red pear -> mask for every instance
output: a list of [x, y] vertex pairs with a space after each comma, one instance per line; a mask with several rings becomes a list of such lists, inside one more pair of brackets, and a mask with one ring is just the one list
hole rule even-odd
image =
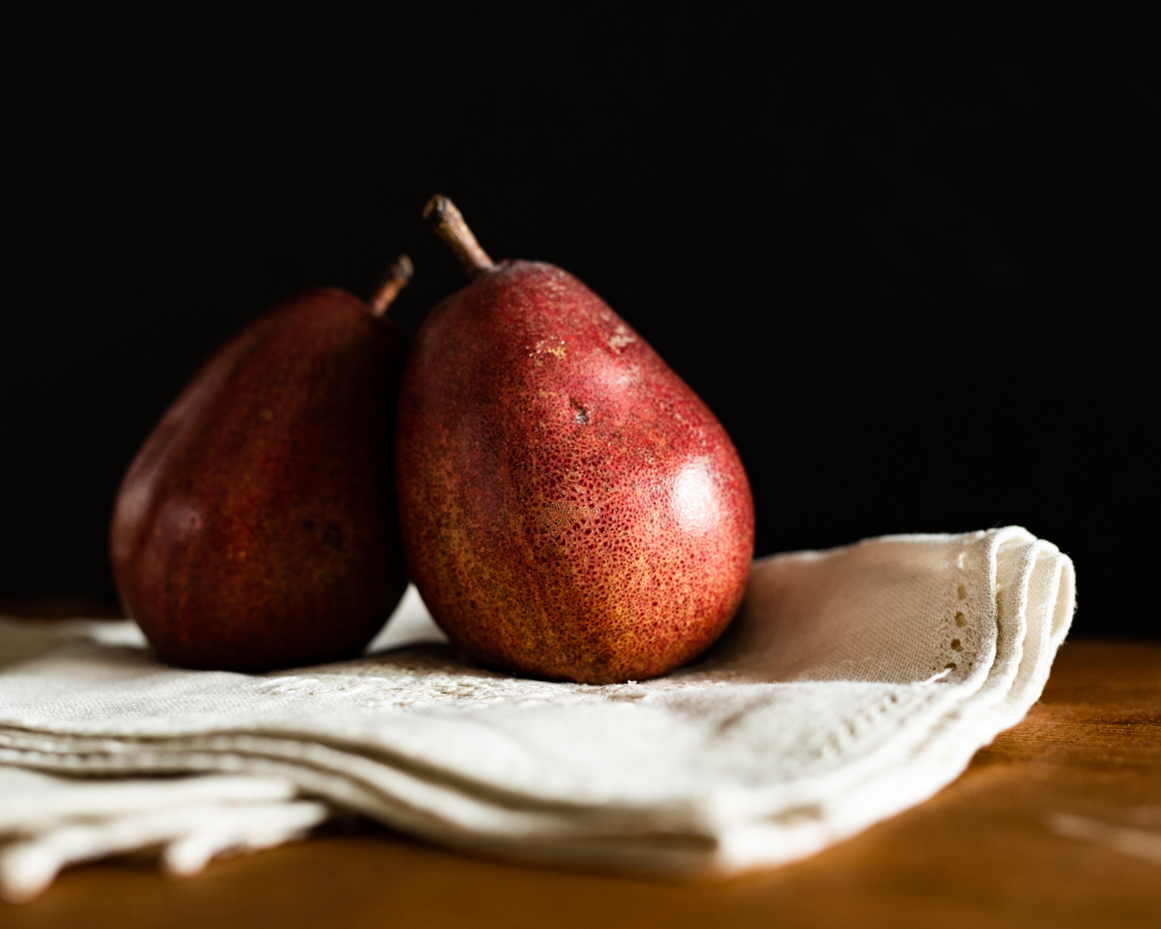
[[393, 482], [393, 445], [397, 390], [406, 352], [405, 335], [383, 312], [412, 273], [405, 255], [397, 262], [370, 306], [340, 289], [306, 292], [264, 314], [218, 351], [193, 378], [142, 447], [122, 482], [111, 527], [111, 554], [115, 578], [125, 608], [161, 655], [189, 667], [253, 671], [340, 659], [356, 655], [384, 624], [405, 591], [407, 580], [399, 536]]
[[719, 636], [739, 607], [752, 555], [754, 518], [750, 489], [741, 462], [724, 428], [696, 395], [639, 335], [579, 280], [554, 265], [524, 261], [491, 262], [448, 199], [436, 196], [425, 212], [468, 270], [472, 283], [439, 304], [423, 323], [408, 359], [401, 388], [397, 445], [397, 480], [402, 534], [410, 574], [440, 627], [463, 649], [486, 664], [541, 678], [599, 683], [654, 677], [693, 659]]

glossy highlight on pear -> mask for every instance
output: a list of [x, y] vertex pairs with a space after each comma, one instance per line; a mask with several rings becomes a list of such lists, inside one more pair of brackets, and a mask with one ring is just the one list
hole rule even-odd
[[651, 678], [690, 661], [721, 635], [740, 603], [752, 555], [754, 527], [752, 498], [745, 472], [726, 431], [697, 396], [634, 330], [578, 279], [551, 264], [523, 261], [491, 262], [448, 199], [437, 197], [426, 208], [438, 234], [450, 243], [473, 281], [432, 310], [415, 339], [401, 386], [397, 450], [397, 475], [401, 524], [409, 572], [437, 622], [455, 643], [487, 665], [546, 679], [601, 683]]
[[406, 351], [406, 337], [383, 313], [410, 276], [410, 262], [403, 255], [369, 305], [334, 288], [306, 293], [266, 313], [219, 350], [193, 378], [145, 443], [123, 479], [111, 528], [111, 553], [115, 579], [126, 610], [165, 659], [188, 667], [251, 671], [336, 660], [356, 655], [385, 623], [407, 586], [393, 487], [393, 445], [397, 391]]

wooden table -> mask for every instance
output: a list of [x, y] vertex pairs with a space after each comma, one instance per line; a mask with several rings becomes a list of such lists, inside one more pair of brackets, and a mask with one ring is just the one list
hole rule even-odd
[[718, 885], [685, 885], [512, 866], [447, 852], [372, 828], [346, 834], [337, 832], [257, 855], [213, 863], [202, 876], [182, 881], [161, 877], [152, 862], [126, 860], [72, 868], [43, 897], [22, 906], [0, 905], [0, 927], [211, 927], [459, 927], [739, 927], [900, 927], [1161, 926], [1161, 645], [1078, 641], [1063, 647], [1043, 699], [1021, 724], [978, 753], [965, 775], [935, 798], [807, 861]]

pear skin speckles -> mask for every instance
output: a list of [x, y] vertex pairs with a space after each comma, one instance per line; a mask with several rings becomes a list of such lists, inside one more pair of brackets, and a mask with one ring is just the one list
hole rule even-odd
[[600, 683], [657, 676], [694, 658], [720, 635], [739, 606], [752, 555], [754, 520], [749, 484], [734, 447], [714, 415], [638, 334], [580, 282], [554, 265], [511, 261], [498, 265], [433, 310], [419, 332], [406, 368], [400, 397], [397, 466], [400, 518], [409, 570], [432, 614], [451, 639], [482, 662], [540, 678]]

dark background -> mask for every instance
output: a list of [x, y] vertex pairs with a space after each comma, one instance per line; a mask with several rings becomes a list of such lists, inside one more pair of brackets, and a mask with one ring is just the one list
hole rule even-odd
[[614, 12], [591, 6], [553, 17], [428, 5], [423, 17], [387, 7], [374, 14], [283, 3], [273, 13], [164, 10], [158, 5], [8, 5], [0, 31], [3, 105], [3, 305], [0, 316], [0, 597], [113, 596], [104, 539], [117, 483], [135, 451], [184, 382], [221, 342], [268, 305], [303, 288], [332, 283], [366, 296], [392, 255], [410, 252], [418, 274], [392, 313], [412, 333], [432, 304], [463, 283], [458, 267], [418, 220], [423, 201], [437, 189], [455, 198], [491, 255], [548, 259], [579, 275], [639, 330], [716, 411], [736, 442], [753, 482], [758, 514], [757, 553], [841, 544], [870, 535], [1022, 524], [1074, 556], [1080, 579], [1079, 634], [1159, 636], [1149, 578], [1155, 570], [1147, 529], [1154, 518], [1155, 353], [1146, 320], [1157, 314], [1160, 235], [1157, 189], [1161, 95], [1151, 23], [1053, 11], [1018, 19], [1010, 13], [750, 12], [720, 5], [680, 13]]

